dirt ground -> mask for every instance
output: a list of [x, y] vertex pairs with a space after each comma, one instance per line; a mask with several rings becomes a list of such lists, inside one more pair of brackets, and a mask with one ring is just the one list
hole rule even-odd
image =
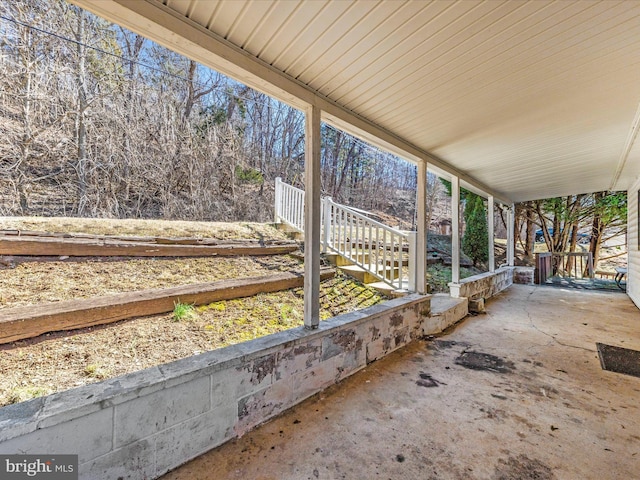
[[105, 235], [178, 237], [211, 238], [220, 240], [233, 239], [286, 240], [287, 235], [268, 224], [245, 222], [237, 222], [233, 223], [131, 219], [106, 219], [59, 217], [0, 217], [0, 230], [24, 230], [66, 233], [79, 233]]
[[[0, 346], [0, 406], [17, 402], [132, 372], [297, 326], [303, 324], [303, 289], [292, 290], [221, 302], [188, 309], [182, 318], [169, 314], [127, 320], [108, 325], [48, 334], [36, 338]], [[11, 307], [114, 294], [124, 292], [256, 276], [301, 269], [302, 261], [294, 255], [246, 257], [93, 259], [19, 263], [2, 269], [0, 277], [0, 311]], [[243, 223], [234, 224], [132, 220], [1, 218], [0, 228], [52, 232], [228, 239], [285, 240], [284, 234], [268, 225]], [[321, 282], [321, 315], [323, 319], [376, 304], [385, 299], [378, 293], [344, 276]]]
[[[0, 406], [9, 404], [121, 375], [283, 330], [303, 325], [303, 289], [295, 289], [276, 293], [262, 294], [249, 298], [216, 302], [207, 306], [197, 307], [186, 317], [178, 321], [170, 314], [127, 320], [104, 326], [43, 335], [35, 339], [0, 345]], [[321, 283], [321, 318], [323, 319], [376, 304], [385, 299], [378, 294], [342, 275]]]
[[149, 289], [208, 282], [227, 279], [252, 277], [303, 268], [299, 259], [286, 255], [273, 256], [241, 257], [175, 258], [142, 258], [127, 260], [103, 260], [95, 258], [88, 261], [64, 262], [32, 262], [22, 263], [11, 269], [3, 269], [0, 278], [0, 309], [16, 306], [83, 298]]

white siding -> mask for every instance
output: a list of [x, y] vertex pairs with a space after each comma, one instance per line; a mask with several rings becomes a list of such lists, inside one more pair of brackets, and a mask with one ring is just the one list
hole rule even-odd
[[628, 272], [627, 289], [628, 295], [640, 309], [640, 251], [638, 241], [638, 215], [639, 211], [638, 198], [640, 187], [640, 177], [628, 191], [628, 232], [627, 236], [628, 248]]

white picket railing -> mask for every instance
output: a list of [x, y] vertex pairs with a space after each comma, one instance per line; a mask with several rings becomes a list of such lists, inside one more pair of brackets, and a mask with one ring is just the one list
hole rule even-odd
[[[379, 280], [399, 290], [415, 291], [415, 232], [402, 232], [370, 218], [361, 212], [343, 205], [333, 202], [331, 198], [322, 198], [321, 211], [321, 244], [324, 251], [336, 253], [362, 268]], [[287, 184], [277, 177], [275, 196], [275, 221], [284, 223], [300, 232], [304, 232], [304, 191]]]
[[304, 191], [285, 183], [279, 177], [276, 178], [275, 199], [275, 223], [283, 222], [300, 232], [304, 232]]

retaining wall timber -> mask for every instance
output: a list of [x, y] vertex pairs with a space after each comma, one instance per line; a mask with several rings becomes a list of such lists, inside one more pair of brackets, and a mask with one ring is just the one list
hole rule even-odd
[[487, 299], [507, 288], [513, 284], [514, 272], [515, 267], [501, 267], [493, 273], [484, 273], [472, 276], [461, 280], [459, 284], [449, 283], [451, 297], [458, 298], [464, 297], [471, 299]]
[[429, 330], [430, 296], [411, 295], [321, 322], [318, 330], [293, 329], [102, 382], [0, 408], [0, 453], [79, 454], [80, 479], [103, 480], [129, 479], [134, 480], [153, 479], [197, 456], [239, 435], [364, 367], [414, 339], [434, 332]]

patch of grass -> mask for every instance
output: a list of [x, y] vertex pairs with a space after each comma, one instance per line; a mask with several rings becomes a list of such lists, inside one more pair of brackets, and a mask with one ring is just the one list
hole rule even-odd
[[178, 303], [174, 303], [173, 317], [173, 321], [178, 322], [183, 321], [192, 321], [196, 319], [198, 315], [194, 306], [194, 305], [177, 302]]
[[53, 392], [52, 390], [44, 387], [29, 386], [27, 387], [16, 387], [11, 390], [8, 395], [7, 404], [11, 404], [18, 403], [35, 398], [47, 395]]
[[85, 367], [84, 372], [86, 376], [100, 380], [108, 378], [110, 376], [108, 371], [102, 367], [98, 365], [94, 364], [90, 364]]

